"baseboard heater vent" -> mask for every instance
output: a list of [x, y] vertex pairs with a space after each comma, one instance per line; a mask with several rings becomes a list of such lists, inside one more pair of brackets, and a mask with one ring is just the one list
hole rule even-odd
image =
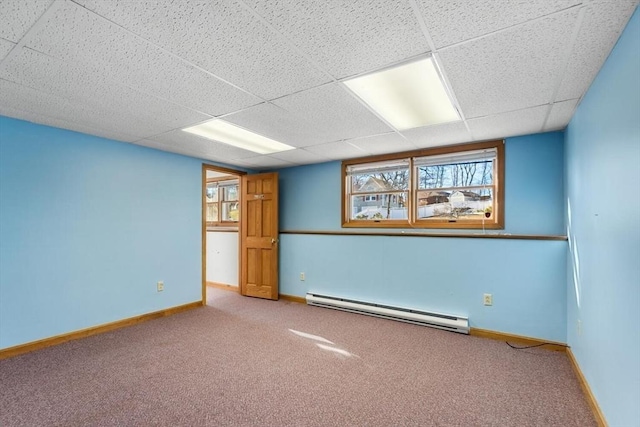
[[426, 312], [418, 310], [384, 305], [329, 296], [310, 293], [306, 293], [306, 301], [308, 305], [316, 306], [346, 311], [410, 323], [420, 325], [432, 327], [459, 333], [468, 334], [469, 330], [468, 318], [453, 315], [449, 315], [438, 313]]

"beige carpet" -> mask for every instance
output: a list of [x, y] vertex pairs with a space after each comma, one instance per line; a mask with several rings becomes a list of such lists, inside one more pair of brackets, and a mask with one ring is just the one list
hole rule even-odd
[[210, 306], [1, 361], [0, 366], [0, 426], [445, 426], [596, 426], [595, 422], [565, 354], [538, 349], [514, 350], [503, 343], [429, 328], [282, 301], [275, 302], [241, 297], [233, 292], [209, 288]]

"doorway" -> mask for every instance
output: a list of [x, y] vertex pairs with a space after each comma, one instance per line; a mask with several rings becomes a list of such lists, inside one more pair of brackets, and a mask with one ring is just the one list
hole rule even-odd
[[245, 172], [203, 164], [202, 173], [202, 304], [207, 305], [207, 289], [217, 288], [240, 292], [240, 230], [242, 218], [240, 214], [241, 204], [241, 177]]

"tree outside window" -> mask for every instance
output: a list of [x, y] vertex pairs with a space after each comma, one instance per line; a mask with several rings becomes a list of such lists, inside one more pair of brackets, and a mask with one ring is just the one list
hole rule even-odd
[[430, 149], [373, 158], [346, 160], [343, 164], [344, 193], [343, 200], [343, 227], [401, 227], [424, 228], [504, 228], [503, 177], [504, 166], [503, 141], [488, 142]]

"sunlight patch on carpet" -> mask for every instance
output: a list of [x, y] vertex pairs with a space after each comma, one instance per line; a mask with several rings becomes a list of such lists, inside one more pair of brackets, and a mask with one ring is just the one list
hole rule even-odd
[[334, 345], [334, 343], [322, 337], [315, 335], [295, 330], [291, 329], [288, 330], [298, 336], [299, 336], [321, 342]]

